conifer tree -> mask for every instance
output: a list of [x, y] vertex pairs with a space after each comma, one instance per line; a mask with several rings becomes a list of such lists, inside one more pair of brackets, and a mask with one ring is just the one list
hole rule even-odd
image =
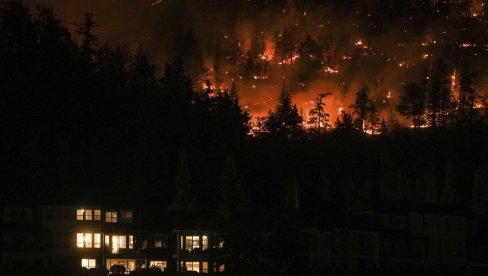
[[95, 51], [95, 47], [97, 46], [98, 42], [98, 37], [94, 33], [94, 29], [100, 26], [95, 20], [95, 14], [91, 13], [85, 13], [83, 18], [83, 22], [76, 24], [77, 30], [76, 28], [76, 33], [80, 34], [81, 40], [81, 50], [87, 55], [91, 58]]
[[401, 94], [400, 98], [400, 102], [397, 106], [397, 110], [402, 116], [411, 120], [414, 127], [417, 128], [426, 123], [424, 118], [425, 112], [426, 98], [425, 91], [415, 83], [410, 82], [405, 85], [403, 94]]
[[296, 105], [292, 103], [290, 94], [284, 83], [283, 85], [278, 104], [273, 112], [270, 111], [269, 116], [265, 124], [267, 131], [271, 134], [290, 138], [295, 137], [301, 132], [303, 127], [302, 124], [303, 119], [299, 114]]
[[368, 116], [370, 116], [372, 110], [371, 101], [368, 95], [368, 88], [361, 88], [356, 94], [356, 98], [354, 103], [349, 106], [353, 111], [353, 115], [358, 116], [354, 123], [355, 124], [355, 128], [361, 132], [365, 132], [365, 126], [367, 122]]
[[326, 104], [323, 101], [324, 98], [332, 94], [333, 93], [321, 93], [313, 100], [314, 106], [309, 112], [309, 114], [310, 118], [308, 119], [307, 123], [313, 127], [317, 134], [320, 134], [322, 131], [322, 127], [326, 130], [330, 127], [329, 120], [330, 115], [327, 113], [325, 111]]

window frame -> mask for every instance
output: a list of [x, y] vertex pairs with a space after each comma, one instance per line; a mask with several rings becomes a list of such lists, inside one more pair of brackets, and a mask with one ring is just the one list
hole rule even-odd
[[118, 216], [117, 211], [106, 211], [105, 214], [105, 222], [108, 223], [117, 223], [118, 221]]
[[[97, 267], [96, 265], [96, 261], [98, 260], [91, 258], [82, 258], [81, 261], [81, 267], [89, 269], [95, 268]], [[86, 262], [86, 265], [84, 265], [84, 262]], [[93, 265], [93, 266], [91, 265], [92, 263]]]

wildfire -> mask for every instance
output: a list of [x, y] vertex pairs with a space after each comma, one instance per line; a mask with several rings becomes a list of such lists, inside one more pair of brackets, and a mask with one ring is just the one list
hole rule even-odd
[[264, 80], [268, 79], [268, 76], [266, 75], [254, 75], [253, 78], [255, 80]]
[[457, 79], [457, 74], [456, 69], [454, 69], [451, 75], [451, 90], [454, 95], [458, 97], [459, 97], [457, 89], [458, 84]]
[[339, 72], [339, 70], [334, 69], [330, 67], [326, 67], [324, 70], [324, 73], [334, 74], [338, 74]]
[[[418, 128], [427, 128], [430, 126], [428, 124], [424, 124], [417, 127]], [[414, 125], [410, 125], [410, 128], [416, 128], [416, 126]]]
[[286, 59], [277, 63], [280, 65], [286, 64], [289, 65], [293, 63], [300, 57], [299, 54], [295, 54], [291, 59]]
[[152, 2], [151, 5], [151, 6], [155, 6], [161, 3], [163, 0], [156, 0]]
[[464, 43], [459, 46], [461, 48], [467, 48], [474, 47], [477, 45], [475, 44], [468, 43]]

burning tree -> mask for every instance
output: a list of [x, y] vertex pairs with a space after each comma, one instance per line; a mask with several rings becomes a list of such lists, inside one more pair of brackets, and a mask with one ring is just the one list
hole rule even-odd
[[307, 123], [312, 126], [313, 129], [319, 134], [321, 133], [321, 129], [325, 127], [326, 131], [330, 126], [329, 121], [329, 116], [331, 115], [325, 112], [325, 108], [326, 104], [323, 101], [324, 98], [332, 94], [333, 93], [321, 93], [313, 100], [314, 104], [314, 108], [313, 108], [309, 111], [309, 115], [310, 117]]

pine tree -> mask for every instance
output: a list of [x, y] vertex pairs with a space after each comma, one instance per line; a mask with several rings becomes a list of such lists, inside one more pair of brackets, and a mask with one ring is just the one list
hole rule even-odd
[[194, 86], [192, 81], [190, 77], [186, 75], [183, 65], [182, 59], [176, 59], [173, 63], [165, 65], [164, 74], [160, 81], [163, 91], [167, 94], [171, 101], [172, 105], [180, 106], [182, 105], [187, 106], [191, 104], [193, 93]]
[[475, 72], [466, 65], [465, 65], [461, 73], [459, 83], [459, 100], [458, 109], [459, 119], [462, 124], [466, 123], [469, 125], [473, 124], [474, 121], [476, 121], [479, 115], [479, 111], [476, 107], [476, 102], [479, 97], [476, 92], [473, 86], [473, 79], [475, 76]]
[[177, 170], [176, 187], [177, 192], [176, 199], [169, 205], [168, 209], [172, 211], [197, 211], [197, 201], [192, 188], [190, 170], [187, 161], [187, 157], [184, 151], [180, 154], [179, 162]]
[[388, 127], [386, 123], [384, 116], [382, 119], [380, 128], [381, 134], [387, 134], [388, 132]]
[[291, 96], [284, 83], [283, 85], [278, 104], [273, 112], [270, 111], [268, 118], [265, 124], [266, 130], [271, 134], [290, 138], [295, 137], [302, 132], [303, 127], [302, 124], [302, 118], [299, 114], [296, 105], [291, 103]]
[[431, 127], [445, 126], [447, 122], [448, 116], [452, 103], [452, 94], [449, 85], [450, 81], [449, 74], [449, 70], [448, 66], [443, 59], [439, 58], [432, 64], [427, 84], [426, 105], [428, 111], [428, 115]]
[[310, 119], [306, 122], [313, 127], [317, 134], [320, 134], [323, 127], [326, 130], [330, 127], [329, 120], [330, 115], [327, 113], [325, 111], [326, 104], [323, 101], [324, 98], [332, 94], [333, 93], [321, 93], [313, 100], [314, 104], [314, 108], [312, 108], [309, 112]]
[[404, 89], [404, 93], [400, 97], [400, 102], [397, 106], [397, 110], [402, 116], [411, 120], [414, 127], [418, 128], [426, 123], [424, 118], [425, 112], [426, 98], [425, 91], [419, 87], [416, 83], [408, 82]]
[[79, 24], [76, 24], [77, 30], [76, 28], [76, 33], [80, 34], [81, 40], [81, 50], [87, 55], [91, 58], [95, 51], [95, 47], [98, 45], [98, 40], [97, 36], [93, 32], [95, 28], [99, 27], [95, 20], [95, 14], [91, 13], [85, 13], [84, 16], [83, 22]]
[[354, 104], [353, 104], [349, 106], [353, 111], [353, 115], [355, 115], [358, 117], [355, 121], [355, 126], [359, 131], [364, 132], [368, 117], [371, 113], [372, 109], [371, 101], [369, 98], [368, 93], [368, 89], [366, 88], [361, 88], [356, 94], [356, 98]]
[[338, 116], [335, 123], [336, 127], [336, 131], [346, 133], [350, 133], [354, 132], [354, 122], [351, 114], [348, 113], [342, 110], [340, 116]]

